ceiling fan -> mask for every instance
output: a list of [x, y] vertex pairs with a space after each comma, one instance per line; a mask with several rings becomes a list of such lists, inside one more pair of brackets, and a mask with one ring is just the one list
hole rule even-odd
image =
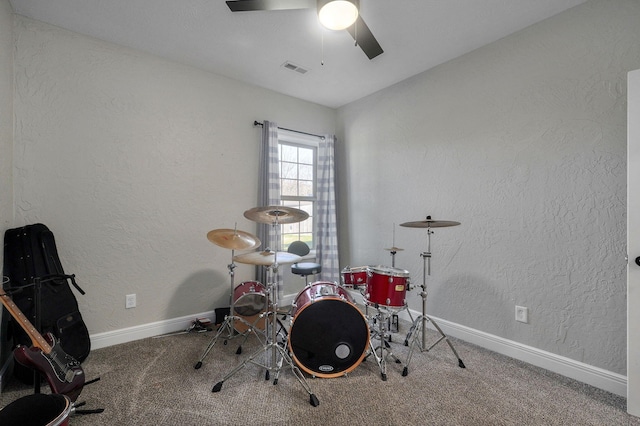
[[[308, 9], [312, 9], [317, 8], [318, 13], [322, 24], [329, 29], [346, 29], [370, 60], [383, 53], [383, 50], [362, 18], [359, 13], [359, 0], [342, 0], [338, 1], [334, 0], [230, 0], [225, 2], [232, 12], [275, 10]], [[339, 14], [350, 16], [350, 19], [344, 23], [335, 26], [325, 23], [323, 15], [329, 14], [331, 7], [336, 7], [341, 8]]]

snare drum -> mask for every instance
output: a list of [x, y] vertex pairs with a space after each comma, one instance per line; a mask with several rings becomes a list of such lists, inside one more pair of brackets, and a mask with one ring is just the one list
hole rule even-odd
[[[265, 312], [266, 309], [267, 299], [265, 287], [259, 282], [255, 281], [245, 281], [238, 285], [234, 290], [233, 296], [234, 298], [234, 307], [235, 315], [243, 319], [250, 324], [254, 324], [257, 320], [256, 327], [264, 331], [265, 325], [265, 318], [258, 319], [261, 313]], [[234, 321], [234, 328], [241, 333], [247, 331], [249, 327], [243, 321]]]
[[346, 266], [341, 272], [342, 285], [346, 288], [352, 289], [357, 289], [366, 286], [367, 280], [367, 274], [368, 266], [350, 267]]
[[409, 272], [405, 270], [380, 265], [378, 266], [370, 266], [365, 297], [368, 303], [394, 307], [404, 307], [406, 291], [410, 281]]
[[300, 292], [294, 302], [291, 315], [292, 319], [289, 335], [289, 347], [293, 359], [301, 369], [314, 376], [329, 378], [341, 376], [355, 369], [364, 359], [369, 343], [369, 327], [366, 319], [354, 303], [346, 290], [332, 282], [315, 282]]

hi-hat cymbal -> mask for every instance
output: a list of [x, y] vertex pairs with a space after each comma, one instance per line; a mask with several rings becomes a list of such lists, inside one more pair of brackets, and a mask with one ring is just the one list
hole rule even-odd
[[297, 262], [301, 259], [300, 256], [285, 252], [278, 252], [276, 257], [276, 252], [270, 251], [259, 251], [235, 256], [234, 255], [233, 260], [244, 264], [261, 265], [266, 266], [273, 265], [277, 259], [278, 264], [292, 264]]
[[257, 237], [247, 232], [231, 229], [216, 229], [207, 233], [208, 240], [221, 247], [234, 250], [246, 250], [256, 248], [260, 246], [261, 242]]
[[305, 220], [310, 216], [305, 211], [285, 206], [268, 206], [264, 207], [255, 207], [244, 212], [244, 216], [248, 219], [256, 222], [268, 224], [277, 223], [283, 224], [300, 222]]
[[395, 252], [399, 251], [403, 251], [404, 250], [403, 248], [399, 248], [394, 246], [395, 247], [387, 248], [386, 248], [383, 250]]
[[399, 225], [404, 227], [419, 228], [429, 228], [446, 227], [457, 226], [461, 223], [456, 221], [451, 221], [433, 220], [429, 218], [423, 221], [406, 222]]

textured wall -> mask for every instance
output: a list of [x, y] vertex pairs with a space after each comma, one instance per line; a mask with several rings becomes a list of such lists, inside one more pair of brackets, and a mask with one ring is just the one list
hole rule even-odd
[[[16, 17], [15, 100], [16, 127], [15, 142], [15, 184], [17, 224], [43, 222], [53, 229], [65, 270], [76, 274], [87, 295], [79, 298], [81, 310], [92, 333], [104, 332], [205, 311], [228, 305], [229, 279], [227, 268], [232, 253], [208, 242], [205, 235], [211, 229], [235, 227], [255, 233], [255, 224], [242, 217], [244, 211], [256, 205], [260, 128], [252, 125], [254, 120], [270, 119], [284, 126], [312, 132], [334, 132], [336, 111], [311, 104], [67, 31], [21, 17]], [[241, 265], [236, 269], [236, 284], [253, 277], [253, 266]], [[125, 310], [125, 294], [137, 293], [138, 308]]]
[[[13, 217], [12, 174], [11, 166], [12, 162], [13, 130], [13, 37], [12, 26], [12, 9], [8, 0], [0, 0], [0, 232], [4, 235], [4, 230], [11, 226]], [[4, 249], [0, 247], [0, 259]]]
[[[391, 264], [389, 252], [382, 250], [392, 244], [393, 223], [422, 220], [428, 213], [435, 219], [460, 221], [462, 226], [438, 229], [432, 237], [432, 275], [428, 279], [428, 314], [622, 374], [626, 372], [626, 277], [625, 273], [626, 121], [626, 72], [640, 67], [640, 2], [635, 0], [591, 1], [338, 110], [340, 127], [346, 142], [339, 165], [341, 216], [342, 265]], [[406, 249], [396, 255], [396, 266], [410, 271], [413, 283], [422, 283], [422, 252], [428, 248], [425, 230], [396, 227], [395, 245]], [[514, 322], [514, 305], [528, 306], [530, 324]], [[410, 294], [410, 306], [418, 311], [421, 305], [417, 290]]]

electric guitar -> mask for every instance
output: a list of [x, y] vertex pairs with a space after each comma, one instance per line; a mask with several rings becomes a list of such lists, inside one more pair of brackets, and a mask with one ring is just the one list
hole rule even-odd
[[31, 348], [19, 344], [14, 350], [14, 356], [17, 362], [27, 367], [35, 369], [44, 375], [50, 387], [52, 393], [65, 395], [75, 402], [81, 392], [85, 382], [84, 372], [79, 362], [65, 352], [53, 334], [46, 333], [46, 339], [41, 335], [0, 286], [0, 299], [5, 307], [12, 316], [21, 326], [32, 342]]

